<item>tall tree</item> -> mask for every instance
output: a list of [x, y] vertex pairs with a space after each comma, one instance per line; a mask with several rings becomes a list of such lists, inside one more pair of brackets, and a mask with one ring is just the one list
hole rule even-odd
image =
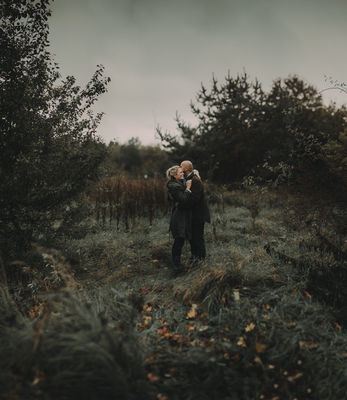
[[191, 102], [191, 110], [198, 119], [198, 125], [194, 127], [184, 123], [179, 117], [177, 120], [183, 141], [178, 140], [167, 134], [157, 131], [167, 149], [178, 158], [191, 158], [197, 162], [202, 172], [211, 179], [230, 181], [234, 179], [240, 179], [250, 167], [255, 165], [262, 159], [263, 151], [262, 136], [261, 136], [265, 103], [265, 94], [258, 81], [250, 82], [248, 75], [245, 73], [233, 78], [229, 73], [221, 85], [213, 76], [211, 88], [207, 89], [203, 83], [197, 94], [195, 103]]
[[313, 86], [307, 84], [296, 76], [275, 80], [269, 93], [265, 93], [257, 80], [251, 82], [246, 72], [233, 78], [229, 73], [221, 85], [213, 78], [210, 90], [203, 83], [197, 94], [195, 103], [191, 103], [192, 113], [199, 119], [196, 126], [188, 125], [178, 117], [177, 122], [181, 134], [178, 138], [158, 128], [157, 132], [164, 146], [176, 161], [188, 158], [197, 163], [205, 177], [224, 182], [238, 181], [253, 170], [260, 172], [263, 164], [269, 166], [262, 171], [266, 178], [274, 179], [277, 172], [275, 170], [278, 165], [286, 165], [290, 170], [306, 168], [311, 162], [311, 169], [320, 157], [322, 148], [327, 141], [338, 136], [344, 128], [346, 113], [344, 109], [337, 109], [333, 106], [327, 107], [323, 105], [321, 96]]
[[93, 114], [92, 107], [99, 95], [105, 91], [109, 79], [103, 76], [103, 67], [100, 65], [85, 88], [79, 87], [72, 76], [61, 79], [58, 67], [49, 51], [49, 0], [3, 0], [0, 4], [0, 152], [0, 240], [7, 243], [9, 237], [20, 246], [25, 246], [31, 239], [33, 233], [45, 223], [50, 222], [54, 217], [54, 212], [84, 188], [87, 181], [95, 176], [97, 167], [104, 155], [105, 147], [96, 134], [96, 130], [103, 114]]

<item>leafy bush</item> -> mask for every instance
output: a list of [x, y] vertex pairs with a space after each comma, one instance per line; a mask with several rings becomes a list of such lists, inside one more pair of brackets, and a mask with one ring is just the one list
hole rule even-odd
[[48, 38], [49, 0], [31, 1], [27, 0], [14, 2], [5, 0], [1, 3], [0, 10], [1, 25], [0, 48], [0, 145], [1, 149], [0, 174], [0, 238], [5, 256], [17, 256], [30, 245], [31, 239], [52, 223], [68, 202], [85, 188], [87, 181], [96, 177], [97, 169], [105, 154], [105, 147], [96, 136], [96, 129], [103, 114], [93, 115], [91, 108], [101, 93], [105, 92], [109, 79], [103, 77], [103, 67], [99, 66], [84, 90], [77, 86], [74, 77], [68, 76], [65, 80], [60, 80], [59, 70], [48, 50], [49, 43]]

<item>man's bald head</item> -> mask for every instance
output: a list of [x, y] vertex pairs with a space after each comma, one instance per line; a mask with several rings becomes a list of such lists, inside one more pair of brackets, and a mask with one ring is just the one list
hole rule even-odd
[[193, 165], [191, 161], [187, 160], [181, 162], [181, 167], [185, 175], [186, 176], [190, 174], [193, 170]]

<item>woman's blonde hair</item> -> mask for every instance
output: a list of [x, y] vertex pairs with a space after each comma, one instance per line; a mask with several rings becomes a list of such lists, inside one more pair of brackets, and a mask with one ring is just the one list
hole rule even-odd
[[178, 165], [175, 165], [171, 167], [166, 171], [167, 180], [168, 179], [170, 180], [171, 178], [176, 176], [177, 174], [178, 169], [182, 168]]

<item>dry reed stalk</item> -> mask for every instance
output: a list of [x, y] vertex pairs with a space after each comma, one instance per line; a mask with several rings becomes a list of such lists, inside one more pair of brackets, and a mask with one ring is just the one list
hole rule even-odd
[[108, 217], [110, 222], [115, 219], [118, 230], [121, 220], [128, 231], [133, 225], [134, 227], [139, 217], [148, 217], [151, 226], [155, 217], [168, 212], [168, 205], [166, 189], [163, 180], [153, 179], [144, 180], [142, 179], [130, 179], [123, 176], [117, 176], [110, 178], [105, 178], [96, 184], [93, 192], [88, 194], [89, 198], [95, 201], [96, 214], [97, 220], [102, 219], [103, 225]]

